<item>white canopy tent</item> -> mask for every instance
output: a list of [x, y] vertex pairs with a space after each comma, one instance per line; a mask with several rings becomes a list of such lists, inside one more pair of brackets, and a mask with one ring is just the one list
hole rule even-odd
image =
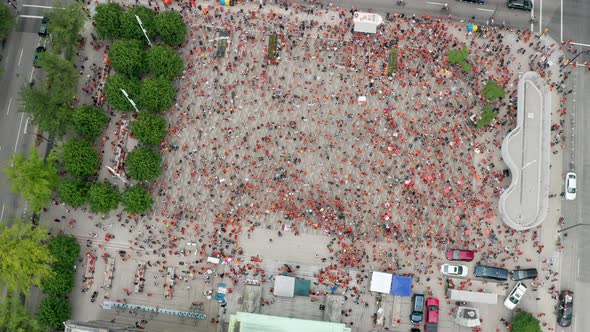
[[378, 292], [379, 293], [390, 294], [393, 275], [392, 274], [375, 271], [373, 271], [372, 274], [370, 287], [370, 291]]

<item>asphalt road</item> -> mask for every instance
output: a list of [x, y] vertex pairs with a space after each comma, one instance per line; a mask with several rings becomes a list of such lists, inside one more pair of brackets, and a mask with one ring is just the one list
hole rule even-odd
[[[38, 73], [32, 65], [35, 47], [44, 42], [37, 34], [41, 22], [40, 18], [33, 16], [41, 16], [50, 9], [46, 8], [20, 6], [20, 14], [15, 31], [8, 38], [4, 48], [0, 50], [3, 58], [0, 64], [5, 71], [0, 78], [0, 135], [0, 163], [3, 168], [11, 165], [7, 163], [14, 153], [28, 150], [33, 140], [33, 128], [29, 124], [28, 116], [24, 113], [20, 113], [19, 91], [22, 85], [34, 80]], [[23, 210], [23, 203], [19, 196], [12, 193], [7, 183], [4, 173], [0, 171], [0, 201], [1, 207], [0, 220], [4, 220], [11, 216], [15, 216], [15, 212]], [[39, 1], [34, 6], [51, 6], [50, 1]]]

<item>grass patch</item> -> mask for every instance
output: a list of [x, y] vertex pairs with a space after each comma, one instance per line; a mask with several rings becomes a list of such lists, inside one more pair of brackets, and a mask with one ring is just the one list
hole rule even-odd
[[[226, 53], [226, 49], [228, 45], [228, 40], [226, 39], [219, 39], [218, 42], [217, 50], [216, 54], [216, 58], [224, 58]], [[220, 31], [219, 36], [222, 37], [229, 37], [229, 31], [226, 29], [224, 29]]]
[[387, 74], [390, 75], [398, 69], [397, 64], [397, 49], [393, 48], [391, 50], [390, 48], [388, 60]]
[[269, 61], [274, 62], [276, 62], [278, 57], [278, 35], [274, 33], [270, 35], [269, 39], [268, 52], [267, 56]]

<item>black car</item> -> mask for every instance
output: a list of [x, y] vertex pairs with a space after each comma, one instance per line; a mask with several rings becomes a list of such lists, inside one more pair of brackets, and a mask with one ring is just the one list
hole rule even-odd
[[511, 273], [511, 279], [515, 281], [517, 281], [527, 279], [534, 279], [538, 277], [538, 274], [537, 269], [533, 268], [529, 268], [531, 269], [523, 269], [513, 270]]
[[510, 8], [516, 9], [520, 9], [524, 10], [531, 11], [533, 7], [532, 2], [529, 0], [508, 0], [507, 6]]
[[40, 27], [38, 33], [39, 36], [44, 37], [47, 35], [47, 28], [49, 20], [49, 18], [45, 16], [42, 19]]
[[573, 316], [573, 304], [574, 296], [573, 292], [567, 290], [563, 290], [560, 294], [559, 300], [558, 315], [557, 313], [558, 324], [563, 327], [568, 327], [571, 325]]
[[497, 280], [506, 281], [508, 278], [508, 270], [503, 268], [481, 265], [477, 265], [474, 270], [474, 274], [476, 277], [493, 279]]
[[423, 314], [424, 308], [425, 298], [423, 294], [414, 294], [413, 299], [412, 311], [411, 314], [410, 319], [412, 323], [417, 324], [421, 322], [423, 318]]

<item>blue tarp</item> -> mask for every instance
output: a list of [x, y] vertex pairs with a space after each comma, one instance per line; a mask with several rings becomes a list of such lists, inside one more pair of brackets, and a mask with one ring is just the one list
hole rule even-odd
[[392, 295], [409, 297], [412, 293], [412, 277], [404, 276], [394, 275], [392, 281], [391, 289], [390, 294]]

